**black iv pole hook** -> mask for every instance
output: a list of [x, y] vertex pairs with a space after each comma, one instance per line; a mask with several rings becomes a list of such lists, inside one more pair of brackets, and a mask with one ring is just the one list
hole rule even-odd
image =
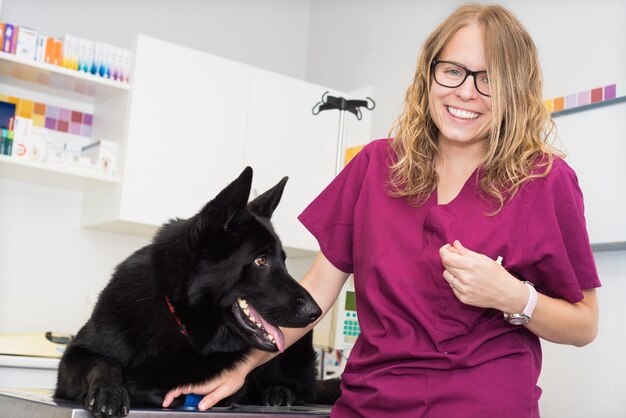
[[317, 115], [324, 110], [333, 109], [338, 109], [340, 113], [336, 158], [336, 165], [335, 170], [337, 175], [343, 167], [344, 146], [343, 143], [344, 119], [345, 111], [351, 112], [356, 116], [358, 120], [362, 120], [361, 106], [372, 111], [375, 107], [375, 102], [369, 97], [365, 100], [348, 100], [342, 97], [329, 96], [328, 91], [323, 94], [320, 102], [315, 105], [312, 110], [313, 115]]
[[337, 109], [343, 111], [347, 111], [352, 113], [356, 116], [358, 120], [362, 119], [361, 107], [364, 107], [369, 110], [373, 110], [376, 104], [370, 97], [366, 97], [367, 100], [349, 100], [342, 97], [328, 96], [329, 92], [327, 90], [323, 95], [320, 102], [315, 105], [312, 110], [313, 115], [317, 115], [322, 111], [330, 109]]

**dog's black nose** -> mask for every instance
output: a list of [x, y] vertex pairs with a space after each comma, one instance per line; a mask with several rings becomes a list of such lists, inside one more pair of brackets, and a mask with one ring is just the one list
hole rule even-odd
[[305, 318], [311, 322], [315, 321], [315, 320], [321, 316], [322, 312], [321, 308], [313, 301], [306, 300], [305, 298], [297, 298], [297, 302], [299, 306], [299, 312], [298, 312], [301, 317]]

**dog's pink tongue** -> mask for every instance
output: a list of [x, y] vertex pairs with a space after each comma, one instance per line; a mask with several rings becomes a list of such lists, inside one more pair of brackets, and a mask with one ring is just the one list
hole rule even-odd
[[274, 326], [268, 322], [248, 303], [248, 308], [251, 316], [253, 317], [255, 322], [260, 322], [267, 334], [274, 337], [274, 342], [277, 348], [281, 353], [284, 351], [285, 343], [285, 338], [283, 332], [278, 328]]
[[273, 336], [276, 345], [278, 349], [281, 353], [284, 352], [285, 340], [284, 334], [279, 328], [275, 327], [266, 321], [261, 317], [260, 318], [263, 326], [267, 333]]

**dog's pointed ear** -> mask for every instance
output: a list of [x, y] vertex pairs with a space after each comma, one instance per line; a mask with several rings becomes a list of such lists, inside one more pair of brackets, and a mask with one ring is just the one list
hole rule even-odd
[[215, 198], [206, 204], [202, 210], [191, 219], [191, 229], [189, 232], [192, 243], [197, 241], [209, 231], [216, 232], [227, 232], [246, 218], [250, 216], [246, 210], [246, 205], [249, 197], [252, 181], [252, 168], [246, 167], [238, 177], [221, 191]]
[[253, 200], [248, 205], [248, 209], [253, 213], [259, 216], [264, 217], [269, 219], [278, 205], [281, 199], [285, 185], [289, 177], [284, 177], [273, 187]]

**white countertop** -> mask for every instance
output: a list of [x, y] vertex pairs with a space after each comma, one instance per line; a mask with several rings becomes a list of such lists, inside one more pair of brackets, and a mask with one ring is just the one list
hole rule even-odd
[[61, 360], [57, 358], [35, 357], [27, 356], [5, 355], [0, 355], [0, 367], [18, 367], [22, 368], [45, 369], [57, 369], [60, 361]]

